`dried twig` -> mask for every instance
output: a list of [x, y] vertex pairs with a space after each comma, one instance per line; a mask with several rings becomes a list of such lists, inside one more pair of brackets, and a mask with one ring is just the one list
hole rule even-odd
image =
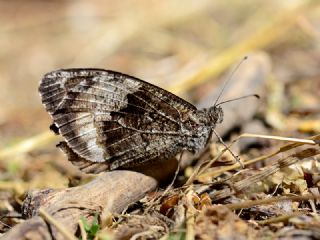
[[[297, 150], [294, 151], [298, 151], [297, 149], [299, 146], [303, 146], [305, 144], [304, 142], [304, 138], [303, 141], [296, 142], [287, 144], [281, 147], [277, 150], [269, 154], [265, 155], [249, 160], [243, 161], [245, 166], [273, 157], [280, 153], [284, 153], [290, 150], [295, 149]], [[204, 173], [198, 176], [198, 178], [216, 177], [225, 172], [237, 169], [240, 167], [239, 163], [238, 163], [233, 164], [233, 165], [220, 168], [220, 169]], [[311, 140], [310, 144], [314, 145], [316, 142], [320, 140], [320, 135], [316, 135], [310, 138], [307, 140]]]
[[265, 199], [255, 200], [251, 200], [239, 203], [227, 204], [223, 205], [233, 210], [245, 208], [247, 208], [259, 205], [275, 203], [275, 202], [286, 201], [301, 201], [313, 199], [318, 200], [320, 199], [320, 197], [319, 195], [307, 194], [306, 195], [300, 196], [287, 196], [273, 197]]
[[291, 218], [303, 215], [305, 215], [309, 212], [303, 211], [297, 211], [299, 212], [294, 212], [292, 213], [279, 216], [270, 218], [265, 220], [260, 220], [254, 221], [261, 225], [271, 224], [272, 223], [283, 222], [289, 220]]

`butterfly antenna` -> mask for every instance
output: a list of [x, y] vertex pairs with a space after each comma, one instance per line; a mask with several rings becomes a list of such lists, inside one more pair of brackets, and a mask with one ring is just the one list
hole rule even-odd
[[251, 97], [257, 97], [255, 98], [260, 99], [260, 96], [257, 94], [249, 94], [251, 95], [247, 95], [240, 97], [224, 101], [217, 104], [214, 106], [217, 106], [230, 102], [246, 98]]
[[217, 106], [217, 103], [221, 97], [227, 85], [234, 75], [235, 73], [239, 68], [244, 61], [247, 60], [248, 57], [246, 55], [238, 64], [233, 70], [230, 75], [228, 79], [225, 82], [222, 88], [222, 89], [219, 94], [214, 104], [214, 106]]

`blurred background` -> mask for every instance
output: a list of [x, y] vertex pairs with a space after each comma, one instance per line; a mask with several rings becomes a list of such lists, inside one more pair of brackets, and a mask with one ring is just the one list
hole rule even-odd
[[[205, 0], [195, 1], [158, 1], [98, 1], [70, 1], [55, 0], [45, 1], [0, 1], [1, 20], [0, 35], [0, 105], [0, 133], [4, 142], [13, 137], [31, 136], [46, 129], [51, 121], [41, 105], [37, 89], [39, 81], [45, 73], [59, 68], [80, 67], [95, 67], [115, 70], [133, 75], [173, 91], [190, 100], [187, 93], [190, 89], [190, 85], [195, 86], [204, 81], [214, 81], [224, 71], [230, 69], [231, 65], [239, 62], [244, 56], [257, 49], [262, 49], [268, 53], [272, 59], [272, 73], [277, 80], [284, 82], [301, 78], [313, 78], [316, 82], [320, 70], [319, 5], [306, 1], [244, 1], [230, 0], [217, 2]], [[192, 78], [210, 64], [213, 69], [204, 79], [198, 80], [192, 85]]]
[[[66, 186], [67, 179], [61, 177], [64, 171], [44, 171], [45, 167], [59, 169], [59, 166], [45, 165], [52, 159], [63, 159], [63, 165], [67, 161], [54, 147], [56, 140], [40, 139], [48, 130], [51, 120], [41, 104], [37, 88], [40, 80], [45, 73], [59, 68], [88, 67], [110, 69], [133, 75], [169, 90], [195, 104], [222, 80], [225, 72], [229, 71], [246, 55], [254, 54], [262, 51], [270, 64], [266, 78], [267, 87], [264, 92], [268, 125], [275, 129], [281, 130], [283, 136], [290, 135], [295, 131], [307, 135], [319, 133], [320, 95], [320, 4], [316, 1], [289, 0], [285, 1], [229, 0], [224, 1], [194, 0], [179, 1], [131, 0], [116, 1], [106, 0], [76, 1], [50, 0], [9, 1], [1, 0], [0, 5], [0, 145], [0, 188], [21, 192], [27, 188], [51, 185], [57, 187]], [[32, 144], [35, 137], [39, 141], [35, 144], [51, 142], [45, 147], [36, 148]], [[18, 151], [15, 147], [22, 141], [24, 145]], [[252, 64], [249, 58], [244, 64], [248, 66]], [[32, 185], [22, 185], [32, 179]], [[240, 67], [234, 78], [242, 71]], [[55, 179], [49, 183], [46, 179]]]

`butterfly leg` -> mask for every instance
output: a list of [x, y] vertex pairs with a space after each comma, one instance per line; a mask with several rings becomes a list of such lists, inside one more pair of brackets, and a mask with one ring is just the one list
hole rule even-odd
[[180, 170], [180, 165], [184, 151], [183, 149], [178, 160], [178, 164], [173, 178], [171, 182], [166, 188], [159, 198], [158, 201], [160, 201], [168, 192], [172, 187], [177, 177]]
[[212, 130], [213, 132], [216, 136], [221, 144], [225, 145], [224, 146], [231, 154], [240, 165], [242, 169], [243, 167], [244, 169], [244, 166], [239, 157], [240, 156], [236, 156], [225, 143], [217, 132], [213, 129]]
[[180, 170], [180, 165], [184, 151], [183, 149], [179, 157], [178, 162], [177, 168], [175, 172], [175, 174], [170, 184], [170, 186], [169, 184], [165, 192], [170, 189], [171, 189], [171, 188], [173, 185], [177, 177]]

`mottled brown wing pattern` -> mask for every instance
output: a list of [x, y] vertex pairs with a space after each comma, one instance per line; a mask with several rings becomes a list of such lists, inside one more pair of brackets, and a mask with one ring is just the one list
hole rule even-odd
[[191, 104], [169, 92], [136, 78], [116, 72], [97, 69], [68, 69], [56, 71], [46, 74], [40, 84], [39, 89], [43, 103], [50, 114], [58, 131], [65, 138], [66, 143], [61, 145], [63, 150], [70, 156], [74, 153], [81, 158], [81, 162], [88, 161], [95, 163], [99, 162], [105, 164], [105, 169], [115, 169], [121, 167], [128, 167], [140, 164], [155, 159], [166, 159], [175, 155], [182, 148], [178, 146], [184, 136], [181, 130], [181, 124], [188, 119], [190, 112], [197, 112], [196, 108]]

